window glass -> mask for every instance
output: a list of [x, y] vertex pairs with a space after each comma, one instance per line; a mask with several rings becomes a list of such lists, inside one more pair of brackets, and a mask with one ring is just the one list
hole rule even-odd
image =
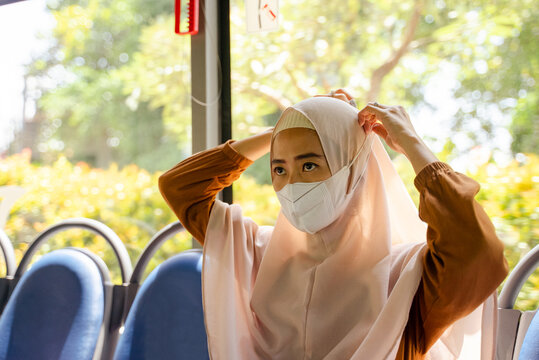
[[[279, 29], [270, 32], [246, 33], [247, 23], [258, 23], [259, 17], [268, 17], [267, 9], [275, 5], [273, 1], [259, 1], [260, 11], [246, 16], [244, 4], [258, 2], [231, 0], [231, 49], [233, 120], [233, 137], [239, 139], [256, 133], [268, 126], [272, 126], [286, 107], [308, 97], [345, 87], [354, 96], [360, 109], [369, 101], [405, 107], [418, 133], [441, 160], [476, 179], [483, 186], [477, 198], [486, 209], [506, 246], [506, 255], [512, 268], [527, 251], [539, 244], [539, 208], [536, 200], [539, 196], [539, 142], [538, 44], [537, 39], [539, 7], [532, 0], [526, 0], [520, 5], [510, 2], [486, 3], [439, 0], [430, 2], [412, 1], [343, 1], [305, 0], [281, 1], [278, 11]], [[265, 156], [248, 169], [235, 186], [234, 197], [248, 215], [263, 224], [274, 224], [279, 207], [271, 189], [269, 158]], [[418, 194], [413, 185], [414, 171], [405, 157], [388, 150], [414, 201], [418, 204]], [[529, 310], [537, 307], [538, 272], [526, 283], [518, 305]]]
[[[5, 228], [15, 247], [18, 260], [36, 235], [47, 227], [65, 218], [86, 217], [101, 221], [113, 229], [125, 244], [134, 262], [151, 237], [165, 225], [177, 219], [164, 202], [157, 187], [157, 177], [191, 152], [190, 38], [174, 34], [174, 1], [114, 0], [50, 0], [21, 2], [0, 7], [0, 45], [3, 55], [0, 59], [0, 186], [13, 185], [24, 188], [26, 192], [14, 205]], [[113, 272], [117, 271], [113, 254], [103, 240], [94, 238], [90, 233], [71, 230], [54, 238], [44, 247], [44, 251], [64, 245], [83, 246], [104, 257]], [[186, 235], [166, 243], [158, 258], [160, 259], [192, 245]]]

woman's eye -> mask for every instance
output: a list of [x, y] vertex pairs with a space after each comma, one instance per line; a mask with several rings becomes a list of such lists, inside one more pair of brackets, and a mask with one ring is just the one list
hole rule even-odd
[[280, 167], [275, 167], [274, 170], [273, 170], [276, 175], [283, 175], [285, 172], [284, 168]]
[[303, 164], [303, 170], [306, 171], [310, 171], [314, 170], [317, 166], [316, 164], [310, 162]]

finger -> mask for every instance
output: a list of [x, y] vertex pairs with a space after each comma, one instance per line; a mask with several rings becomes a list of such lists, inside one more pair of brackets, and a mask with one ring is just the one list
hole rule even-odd
[[366, 114], [371, 113], [375, 115], [380, 120], [384, 117], [385, 113], [385, 110], [374, 106], [370, 104], [369, 104], [366, 106], [361, 110], [360, 109], [360, 114]]
[[345, 96], [347, 95], [342, 94], [338, 94], [336, 93], [334, 97], [340, 100], [344, 101], [348, 103], [349, 101], [347, 97]]
[[363, 126], [363, 128], [366, 134], [369, 134], [372, 130], [372, 123], [370, 122], [365, 122]]
[[360, 125], [361, 126], [362, 126], [366, 123], [373, 123], [377, 121], [376, 115], [374, 113], [367, 110], [365, 111], [361, 111], [358, 113], [358, 117]]
[[389, 106], [377, 103], [378, 102], [369, 102], [368, 104], [381, 109], [387, 109]]
[[372, 125], [372, 131], [379, 135], [380, 136], [385, 140], [386, 140], [388, 136], [388, 132], [387, 131], [383, 125], [379, 123], [376, 123]]
[[377, 119], [375, 114], [369, 113], [367, 117], [366, 115], [366, 120], [364, 126], [364, 128], [366, 132], [367, 133], [371, 132], [374, 126], [377, 122], [376, 123]]
[[374, 114], [370, 113], [362, 113], [364, 114], [358, 113], [358, 121], [360, 126], [364, 126], [364, 124], [368, 123], [372, 124], [376, 122], [376, 117]]
[[367, 122], [372, 122], [371, 117], [376, 115], [369, 112], [359, 112], [358, 114], [358, 118], [360, 126], [362, 126]]
[[360, 113], [358, 113], [358, 123], [360, 127], [364, 126], [365, 122], [365, 116], [364, 116]]
[[345, 94], [344, 95], [346, 96], [347, 100], [349, 100], [353, 99], [353, 96], [348, 92], [344, 89], [340, 88], [335, 91], [335, 93]]

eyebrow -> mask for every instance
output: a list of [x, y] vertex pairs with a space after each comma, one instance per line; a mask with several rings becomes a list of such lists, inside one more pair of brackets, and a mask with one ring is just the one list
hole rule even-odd
[[[299, 160], [307, 158], [314, 158], [312, 157], [319, 158], [323, 158], [323, 155], [311, 152], [310, 153], [306, 153], [298, 155], [294, 157], [295, 160]], [[278, 163], [280, 164], [285, 163], [285, 160], [279, 159], [274, 159], [270, 162], [273, 164]]]

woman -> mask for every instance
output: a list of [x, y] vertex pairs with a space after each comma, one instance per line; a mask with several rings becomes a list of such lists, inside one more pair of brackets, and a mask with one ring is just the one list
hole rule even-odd
[[[204, 262], [202, 275], [204, 312], [210, 356], [214, 359], [423, 359], [428, 353], [431, 358], [493, 358], [493, 304], [487, 300], [508, 272], [502, 244], [496, 236], [493, 225], [474, 198], [479, 188], [476, 182], [438, 161], [416, 133], [404, 109], [372, 103], [359, 111], [348, 103], [351, 98], [340, 89], [329, 96], [307, 99], [285, 110], [273, 130], [193, 155], [161, 176], [159, 183], [162, 194], [182, 223], [204, 247]], [[235, 180], [255, 160], [271, 150], [272, 183], [281, 204], [281, 211], [274, 227], [260, 226], [242, 215], [240, 207], [215, 200], [216, 194]], [[420, 193], [419, 216], [375, 133], [380, 135], [391, 147], [407, 156], [417, 174], [415, 184]], [[482, 330], [483, 334], [475, 344], [465, 341]], [[429, 225], [427, 230], [419, 217]]]

